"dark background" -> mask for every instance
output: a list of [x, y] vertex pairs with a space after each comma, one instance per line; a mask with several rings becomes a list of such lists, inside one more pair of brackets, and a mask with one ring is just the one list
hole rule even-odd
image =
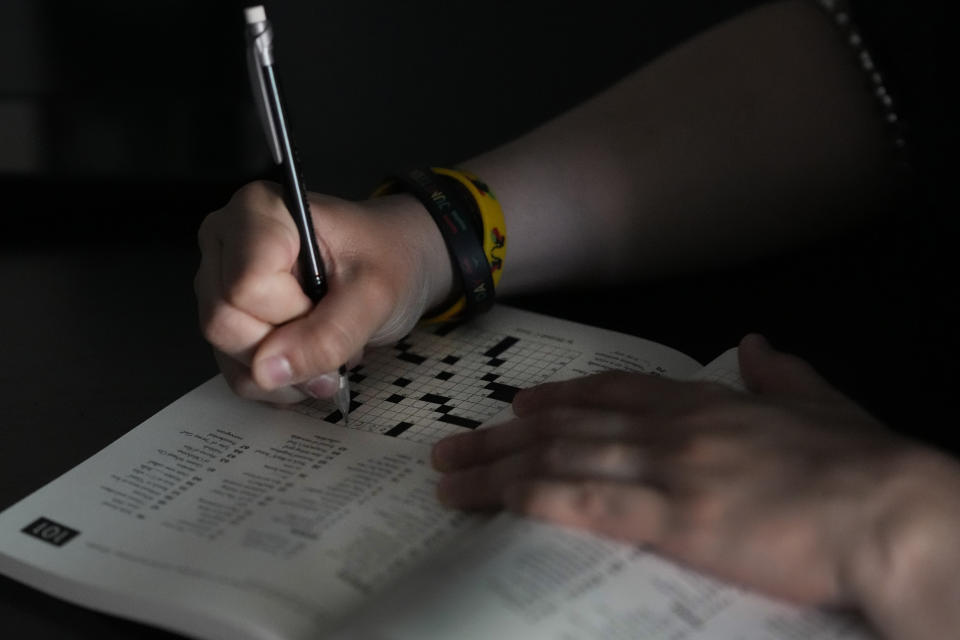
[[[246, 82], [241, 3], [218, 0], [99, 1], [3, 0], [0, 9], [0, 509], [4, 508], [81, 461], [217, 371], [196, 326], [192, 281], [198, 258], [194, 233], [206, 213], [223, 205], [237, 187], [267, 171], [270, 163]], [[452, 164], [518, 135], [594, 93], [686, 37], [754, 2], [732, 1], [541, 3], [368, 0], [345, 3], [286, 1], [266, 5], [276, 30], [279, 63], [310, 189], [349, 198], [362, 198], [391, 170], [427, 163]], [[874, 412], [907, 433], [949, 445], [952, 424], [938, 417], [955, 395], [955, 290], [948, 266], [957, 232], [950, 185], [958, 136], [940, 89], [956, 75], [941, 35], [946, 23], [940, 3], [874, 2], [864, 19], [908, 119], [919, 185], [907, 200], [877, 214], [874, 224], [791, 256], [733, 271], [703, 274], [640, 286], [533, 296], [513, 303], [665, 342], [706, 361], [753, 329], [767, 333], [775, 344], [802, 354]], [[0, 577], [0, 637], [161, 637], [165, 634], [67, 605]]]
[[[108, 235], [139, 240], [177, 239], [193, 231], [205, 211], [224, 202], [231, 191], [267, 166], [266, 148], [251, 103], [244, 66], [242, 2], [165, 0], [145, 6], [120, 0], [79, 3], [45, 0], [5, 0], [0, 21], [0, 170], [22, 202], [32, 199], [32, 178], [63, 187], [44, 191], [47, 197], [71, 194], [65, 200], [101, 207], [96, 225], [74, 208], [45, 214], [57, 226], [31, 239], [28, 223], [16, 244], [62, 239], [105, 240]], [[310, 189], [351, 198], [365, 197], [389, 169], [427, 161], [455, 162], [510, 139], [616, 80], [638, 64], [730, 11], [705, 1], [693, 20], [645, 3], [595, 2], [588, 8], [547, 3], [418, 1], [413, 3], [362, 1], [345, 3], [290, 1], [269, 3], [269, 15], [276, 28], [278, 59]], [[134, 190], [139, 197], [131, 202], [123, 189]], [[23, 221], [7, 217], [5, 224], [16, 225]]]

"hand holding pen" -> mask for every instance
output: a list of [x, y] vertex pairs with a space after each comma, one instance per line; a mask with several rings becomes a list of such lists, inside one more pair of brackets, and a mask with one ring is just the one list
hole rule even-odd
[[[248, 60], [251, 83], [258, 112], [274, 162], [280, 167], [284, 180], [286, 205], [296, 224], [300, 240], [299, 262], [301, 282], [304, 292], [316, 304], [327, 292], [327, 277], [317, 242], [296, 147], [293, 142], [287, 114], [280, 91], [273, 48], [273, 32], [263, 7], [258, 5], [244, 10], [247, 27]], [[341, 364], [338, 371], [338, 382], [335, 400], [346, 425], [349, 419], [350, 398], [349, 381], [345, 364]], [[281, 362], [276, 365], [281, 368], [285, 365]]]
[[[202, 256], [195, 280], [200, 327], [228, 384], [237, 394], [250, 399], [278, 404], [298, 402], [306, 397], [329, 398], [339, 394], [344, 407], [347, 399], [338, 370], [344, 363], [358, 361], [365, 347], [392, 344], [407, 334], [427, 311], [442, 305], [453, 289], [450, 260], [436, 224], [413, 197], [398, 195], [354, 202], [304, 191], [297, 171], [293, 188], [286, 185], [260, 180], [241, 187], [222, 208], [207, 215], [197, 234]], [[307, 287], [322, 282], [327, 290], [320, 300]], [[271, 154], [283, 150], [279, 133], [275, 143], [269, 126]], [[304, 268], [304, 247], [318, 259]], [[302, 211], [301, 225], [295, 224], [295, 214]], [[301, 232], [311, 223], [314, 231]], [[263, 76], [258, 67], [253, 79]]]

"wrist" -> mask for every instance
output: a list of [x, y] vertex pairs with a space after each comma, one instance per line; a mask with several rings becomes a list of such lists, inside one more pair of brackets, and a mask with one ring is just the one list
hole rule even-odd
[[455, 280], [451, 261], [443, 239], [437, 226], [423, 205], [414, 197], [406, 193], [391, 194], [366, 201], [371, 208], [382, 210], [395, 221], [402, 221], [403, 240], [408, 250], [408, 256], [413, 262], [414, 281], [410, 284], [418, 291], [423, 292], [422, 309], [417, 310], [420, 317], [441, 306], [455, 294]]
[[[461, 295], [450, 297], [436, 310], [423, 319], [427, 323], [462, 321], [488, 311], [494, 303], [496, 287], [501, 275], [507, 241], [504, 216], [500, 204], [488, 186], [477, 177], [461, 170], [444, 167], [418, 167], [389, 177], [374, 191], [374, 197], [405, 192], [418, 200], [434, 222], [448, 254], [453, 289], [459, 288]], [[430, 307], [437, 303], [439, 292], [450, 291], [445, 272], [436, 260], [430, 260], [424, 272], [430, 280], [424, 283], [422, 300], [429, 298]], [[429, 246], [435, 246], [435, 239], [428, 238]], [[435, 256], [431, 250], [425, 256]]]
[[937, 452], [918, 447], [904, 455], [891, 471], [889, 480], [878, 489], [879, 498], [863, 542], [851, 555], [846, 574], [847, 593], [883, 635], [891, 640], [906, 638], [917, 640], [948, 637], [960, 622], [960, 583], [956, 578], [960, 571], [960, 465], [954, 460]]

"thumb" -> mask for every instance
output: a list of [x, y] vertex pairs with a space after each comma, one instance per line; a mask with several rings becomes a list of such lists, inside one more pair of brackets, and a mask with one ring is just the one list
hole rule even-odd
[[359, 281], [353, 291], [346, 292], [341, 288], [332, 290], [308, 314], [274, 329], [262, 342], [254, 355], [251, 367], [252, 377], [262, 389], [271, 390], [293, 384], [298, 384], [337, 370], [342, 365], [361, 352], [372, 336], [386, 321], [391, 311], [391, 300], [380, 288]]
[[781, 395], [806, 398], [835, 399], [843, 396], [821, 376], [804, 360], [794, 355], [775, 350], [764, 337], [758, 334], [749, 334], [741, 340], [739, 347], [739, 359], [742, 376], [749, 390], [762, 395]]

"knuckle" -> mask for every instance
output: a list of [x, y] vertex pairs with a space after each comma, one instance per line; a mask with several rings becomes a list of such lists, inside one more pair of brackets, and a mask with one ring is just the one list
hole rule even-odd
[[715, 493], [703, 492], [689, 498], [680, 510], [681, 530], [689, 533], [688, 543], [701, 545], [721, 529], [728, 510], [728, 503], [722, 496]]
[[206, 340], [214, 346], [222, 349], [236, 341], [238, 330], [236, 323], [236, 312], [225, 305], [219, 304], [212, 307], [207, 313], [202, 315], [200, 319], [200, 327], [201, 333]]
[[263, 180], [255, 180], [240, 187], [235, 193], [232, 200], [235, 204], [245, 208], [256, 208], [272, 201], [278, 201], [279, 197], [276, 191], [270, 182]]
[[674, 454], [671, 462], [678, 467], [685, 468], [702, 468], [716, 465], [729, 447], [729, 443], [722, 436], [711, 434], [697, 434], [683, 440]]
[[545, 492], [539, 485], [529, 482], [520, 481], [509, 484], [504, 487], [503, 496], [504, 503], [514, 512], [524, 514], [531, 514], [536, 513], [542, 510], [542, 506], [545, 502]]
[[536, 472], [547, 475], [551, 475], [559, 473], [568, 466], [571, 455], [570, 448], [564, 441], [556, 439], [552, 439], [542, 445], [537, 452], [534, 461], [534, 468]]
[[205, 247], [206, 241], [212, 234], [213, 219], [217, 212], [214, 212], [207, 215], [201, 222], [197, 231], [197, 242], [201, 250]]
[[583, 412], [574, 407], [560, 405], [545, 408], [541, 410], [535, 421], [531, 425], [538, 434], [548, 437], [562, 429], [564, 425], [568, 425], [583, 419]]
[[225, 208], [220, 208], [206, 215], [198, 227], [196, 234], [196, 242], [202, 256], [206, 254], [212, 253], [216, 243], [218, 242], [223, 230], [223, 219], [225, 215]]
[[244, 185], [235, 192], [230, 201], [227, 210], [242, 217], [249, 217], [266, 216], [286, 221], [290, 218], [283, 201], [281, 192], [277, 184], [263, 180], [257, 180]]
[[249, 309], [254, 306], [266, 296], [270, 292], [265, 288], [263, 279], [252, 275], [243, 273], [239, 275], [231, 282], [224, 284], [224, 297], [227, 303], [239, 309]]
[[540, 438], [550, 438], [555, 431], [557, 426], [561, 421], [562, 410], [558, 408], [550, 408], [539, 413], [532, 417], [527, 418], [531, 430]]
[[635, 457], [633, 447], [621, 442], [614, 442], [601, 445], [596, 454], [598, 465], [602, 468], [610, 470], [620, 470], [633, 465]]
[[601, 484], [594, 482], [584, 482], [579, 486], [576, 497], [576, 509], [583, 517], [586, 522], [602, 522], [608, 514], [609, 510], [609, 502], [607, 493]]

